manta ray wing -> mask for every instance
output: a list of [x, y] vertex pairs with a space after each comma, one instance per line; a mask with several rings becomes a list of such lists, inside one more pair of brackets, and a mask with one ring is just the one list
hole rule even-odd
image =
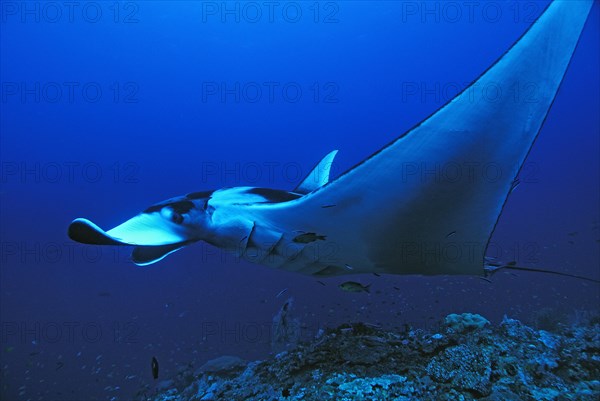
[[[472, 84], [436, 112], [383, 149], [331, 182], [299, 199], [279, 204], [254, 206], [269, 223], [282, 231], [298, 230], [317, 233], [326, 237], [327, 252], [320, 256], [319, 264], [329, 266], [320, 273], [328, 275], [367, 272], [379, 272], [399, 274], [482, 274], [485, 250], [513, 183], [544, 121], [559, 88], [577, 44], [592, 4], [591, 0], [578, 1], [554, 1], [518, 41], [494, 64]], [[514, 96], [513, 88], [532, 88], [531, 96]], [[483, 96], [481, 92], [496, 88], [499, 94], [494, 100]]]

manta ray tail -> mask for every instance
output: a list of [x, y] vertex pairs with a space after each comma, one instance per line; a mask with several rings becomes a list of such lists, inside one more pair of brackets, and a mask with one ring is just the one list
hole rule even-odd
[[518, 266], [512, 265], [488, 265], [485, 269], [486, 277], [489, 277], [501, 270], [508, 270], [523, 271], [541, 273], [556, 275], [578, 279], [598, 284], [600, 284], [600, 280], [594, 279], [589, 277], [583, 276], [552, 270]]

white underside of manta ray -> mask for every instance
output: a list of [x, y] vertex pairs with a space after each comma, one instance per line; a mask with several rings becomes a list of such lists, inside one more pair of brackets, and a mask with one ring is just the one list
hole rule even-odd
[[[132, 261], [140, 266], [155, 263], [174, 251], [198, 241], [203, 241], [248, 260], [275, 268], [311, 275], [325, 276], [361, 273], [415, 274], [426, 275], [482, 275], [487, 245], [515, 179], [548, 113], [574, 52], [593, 0], [553, 1], [540, 17], [504, 55], [464, 91], [404, 135], [329, 183], [329, 173], [336, 151], [327, 155], [294, 191], [241, 187], [193, 193], [160, 203], [106, 232], [88, 220], [79, 218], [69, 225], [69, 238], [82, 243], [100, 245], [132, 245]], [[504, 95], [493, 101], [477, 95], [477, 88], [498, 87]], [[421, 174], [438, 168], [459, 169], [463, 174]], [[506, 95], [515, 87], [535, 89], [528, 96]]]

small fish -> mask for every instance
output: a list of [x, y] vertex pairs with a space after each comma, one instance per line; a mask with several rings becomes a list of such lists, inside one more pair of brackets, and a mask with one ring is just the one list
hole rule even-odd
[[570, 232], [569, 231], [568, 236], [575, 236], [579, 233], [576, 231], [572, 231], [574, 232]]
[[481, 276], [477, 277], [480, 278], [480, 279], [490, 283], [492, 283], [492, 282], [489, 278]]
[[353, 270], [353, 267], [347, 264], [344, 265], [346, 269], [351, 270]]
[[278, 298], [282, 295], [288, 291], [288, 288], [286, 288], [282, 290], [276, 295], [276, 298]]
[[152, 361], [151, 365], [152, 375], [155, 380], [158, 379], [159, 369], [159, 365], [157, 359], [154, 357], [152, 357]]
[[57, 366], [55, 370], [57, 371], [61, 369], [64, 365], [64, 363], [62, 362], [57, 362], [56, 364]]
[[334, 204], [329, 204], [331, 205], [326, 205], [320, 206], [323, 208], [329, 208], [337, 206]]
[[316, 235], [318, 234], [311, 232], [306, 233], [300, 234], [293, 238], [292, 242], [305, 244], [313, 242], [317, 240], [325, 240], [327, 236], [321, 235]]
[[456, 233], [456, 231], [453, 231], [449, 233], [446, 235], [446, 238], [448, 238], [455, 235]]
[[395, 286], [393, 287], [394, 289], [399, 291], [401, 289], [399, 287]]
[[370, 284], [365, 286], [360, 283], [356, 282], [348, 281], [339, 285], [339, 289], [340, 287], [343, 291], [350, 292], [365, 292], [370, 293], [369, 286], [370, 288]]
[[317, 283], [322, 284], [320, 285], [325, 286], [327, 285], [323, 282], [319, 280], [317, 280]]
[[382, 276], [378, 273], [374, 272], [372, 274], [377, 277], [381, 277]]

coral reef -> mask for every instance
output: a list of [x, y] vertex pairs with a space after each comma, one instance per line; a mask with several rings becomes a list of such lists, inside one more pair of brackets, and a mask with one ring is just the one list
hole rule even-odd
[[535, 330], [508, 317], [495, 327], [478, 314], [449, 315], [435, 333], [408, 329], [402, 332], [390, 332], [360, 323], [344, 325], [327, 331], [309, 343], [302, 343], [267, 360], [247, 363], [238, 358], [228, 357], [209, 362], [193, 374], [193, 380], [176, 382], [173, 387], [154, 395], [152, 401], [215, 400], [473, 400], [600, 400], [600, 324], [565, 328], [561, 334]]
[[445, 319], [445, 324], [449, 329], [453, 330], [457, 333], [463, 333], [467, 331], [470, 331], [479, 329], [490, 323], [488, 320], [477, 314], [467, 313], [461, 314], [452, 314], [448, 315]]

